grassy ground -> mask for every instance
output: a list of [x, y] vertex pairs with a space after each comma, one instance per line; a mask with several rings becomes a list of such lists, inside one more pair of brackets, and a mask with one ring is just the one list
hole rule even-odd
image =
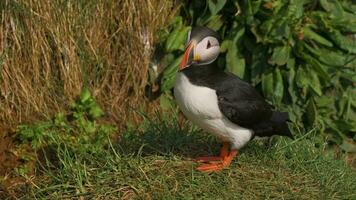
[[43, 162], [35, 179], [27, 178], [32, 183], [30, 187], [24, 189], [22, 199], [36, 198], [41, 199], [64, 199], [68, 198], [103, 199], [246, 199], [356, 199], [356, 172], [340, 160], [335, 160], [332, 153], [327, 153], [325, 145], [310, 133], [293, 141], [282, 138], [274, 138], [271, 142], [253, 141], [240, 151], [238, 156], [228, 169], [213, 174], [201, 173], [195, 170], [196, 164], [191, 160], [198, 155], [217, 154], [220, 144], [213, 138], [209, 137], [187, 124], [180, 126], [176, 123], [163, 120], [159, 122], [146, 122], [138, 129], [129, 130], [123, 134], [120, 141], [109, 145], [108, 150], [97, 155], [73, 154], [63, 145], [56, 150], [59, 159], [55, 162]]

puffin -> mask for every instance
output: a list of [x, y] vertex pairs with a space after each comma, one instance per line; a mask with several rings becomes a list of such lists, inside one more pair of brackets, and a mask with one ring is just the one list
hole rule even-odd
[[237, 150], [243, 147], [251, 140], [256, 137], [269, 137], [273, 135], [279, 135], [293, 138], [287, 123], [289, 120], [287, 112], [280, 112], [274, 109], [259, 93], [253, 86], [231, 73], [225, 71], [217, 66], [217, 59], [220, 53], [219, 36], [216, 32], [206, 27], [193, 27], [188, 34], [184, 54], [179, 66], [174, 87], [174, 97], [182, 113], [192, 122], [206, 132], [215, 135], [222, 143], [222, 147], [218, 156], [197, 157], [196, 161], [201, 164], [196, 169], [203, 172], [211, 172], [218, 171], [229, 166], [234, 157], [237, 155]]

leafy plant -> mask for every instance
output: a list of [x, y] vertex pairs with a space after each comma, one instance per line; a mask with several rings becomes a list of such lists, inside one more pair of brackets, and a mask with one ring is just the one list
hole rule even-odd
[[184, 43], [184, 36], [191, 26], [207, 26], [218, 32], [222, 40], [221, 45], [221, 54], [218, 60], [219, 67], [231, 72], [244, 79], [251, 82], [269, 100], [275, 105], [289, 111], [291, 120], [305, 130], [318, 127], [321, 133], [332, 136], [328, 138], [338, 144], [346, 151], [355, 148], [345, 148], [345, 142], [354, 147], [356, 138], [356, 91], [355, 87], [356, 77], [356, 6], [349, 1], [315, 0], [288, 1], [282, 0], [258, 0], [250, 1], [246, 0], [220, 1], [205, 0], [207, 1], [191, 1], [182, 6], [181, 15], [176, 18], [168, 29], [172, 33], [161, 39], [163, 43], [170, 48], [165, 48], [166, 55], [163, 59], [167, 63], [161, 79], [161, 90], [165, 95], [169, 94], [173, 85]]
[[29, 142], [34, 150], [45, 149], [47, 147], [65, 146], [71, 153], [84, 153], [82, 154], [91, 153], [98, 153], [103, 151], [108, 142], [109, 136], [115, 132], [115, 128], [111, 125], [101, 124], [97, 122], [97, 119], [103, 116], [104, 112], [102, 110], [97, 104], [87, 89], [84, 89], [77, 101], [72, 104], [72, 112], [67, 115], [63, 113], [59, 113], [51, 120], [31, 125], [20, 125], [17, 129], [17, 135], [20, 140]]

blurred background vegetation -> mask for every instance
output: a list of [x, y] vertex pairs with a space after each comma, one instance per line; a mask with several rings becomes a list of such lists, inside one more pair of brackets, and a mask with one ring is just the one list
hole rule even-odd
[[318, 130], [327, 140], [337, 144], [344, 150], [356, 152], [356, 112], [356, 5], [350, 1], [318, 0], [273, 1], [267, 0], [245, 1], [218, 1], [209, 0], [205, 1], [191, 1], [184, 4], [179, 14], [161, 36], [162, 40], [161, 47], [165, 53], [162, 59], [165, 66], [158, 83], [162, 92], [165, 96], [161, 97], [166, 103], [166, 99], [172, 99], [171, 89], [174, 84], [174, 79], [178, 64], [184, 49], [185, 37], [191, 26], [207, 26], [218, 32], [221, 37], [221, 54], [218, 61], [219, 67], [233, 73], [251, 83], [274, 105], [289, 112], [291, 120], [300, 128], [299, 132], [304, 133], [312, 129]]
[[[58, 183], [58, 192], [73, 191], [85, 194], [84, 177], [89, 177], [85, 163], [92, 166], [96, 173], [111, 174], [111, 170], [122, 167], [122, 161], [135, 163], [125, 168], [140, 169], [136, 174], [141, 174], [140, 161], [119, 156], [108, 138], [114, 139], [123, 134], [123, 141], [127, 143], [127, 149], [133, 148], [140, 156], [144, 138], [137, 136], [136, 132], [150, 132], [150, 127], [155, 127], [148, 139], [159, 137], [171, 142], [166, 147], [161, 138], [151, 144], [155, 149], [157, 142], [164, 146], [158, 153], [165, 155], [184, 145], [190, 152], [190, 135], [198, 131], [180, 116], [174, 116], [178, 110], [172, 95], [172, 89], [183, 52], [187, 34], [192, 26], [207, 26], [218, 32], [221, 38], [221, 53], [218, 59], [218, 67], [233, 73], [254, 85], [276, 108], [290, 112], [294, 133], [299, 139], [321, 137], [301, 146], [298, 151], [306, 151], [290, 164], [298, 166], [305, 159], [302, 155], [314, 155], [314, 145], [320, 147], [317, 152], [324, 152], [324, 144], [337, 145], [343, 152], [356, 153], [356, 5], [350, 0], [207, 0], [203, 1], [145, 0], [141, 1], [67, 0], [42, 1], [38, 0], [0, 0], [0, 176], [0, 182], [11, 187], [19, 184], [11, 177], [22, 176], [31, 184], [38, 168], [44, 169], [48, 181]], [[97, 171], [107, 159], [112, 168], [108, 167], [105, 172]], [[213, 142], [209, 140], [195, 140], [202, 148]], [[279, 141], [277, 146], [292, 154], [283, 141]], [[75, 186], [71, 189], [62, 184], [63, 179]], [[187, 140], [179, 139], [183, 131], [189, 136]], [[330, 165], [325, 172], [330, 174], [334, 167]], [[272, 162], [290, 159], [282, 156]], [[246, 164], [251, 162], [248, 157], [241, 161]], [[17, 190], [6, 190], [15, 196]], [[46, 190], [40, 190], [40, 194], [46, 196]], [[113, 151], [105, 154], [109, 146]], [[277, 155], [286, 153], [278, 150]], [[154, 156], [153, 161], [162, 158]], [[272, 164], [271, 171], [277, 171]], [[41, 183], [41, 187], [46, 187], [46, 183]], [[355, 190], [349, 188], [350, 195]], [[112, 191], [110, 186], [104, 190]], [[127, 132], [134, 136], [125, 136]], [[202, 183], [208, 181], [202, 178]]]

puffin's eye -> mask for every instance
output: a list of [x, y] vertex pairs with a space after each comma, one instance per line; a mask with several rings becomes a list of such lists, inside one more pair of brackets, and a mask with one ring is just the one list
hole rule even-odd
[[209, 40], [208, 40], [206, 49], [209, 49], [211, 46], [211, 44]]

